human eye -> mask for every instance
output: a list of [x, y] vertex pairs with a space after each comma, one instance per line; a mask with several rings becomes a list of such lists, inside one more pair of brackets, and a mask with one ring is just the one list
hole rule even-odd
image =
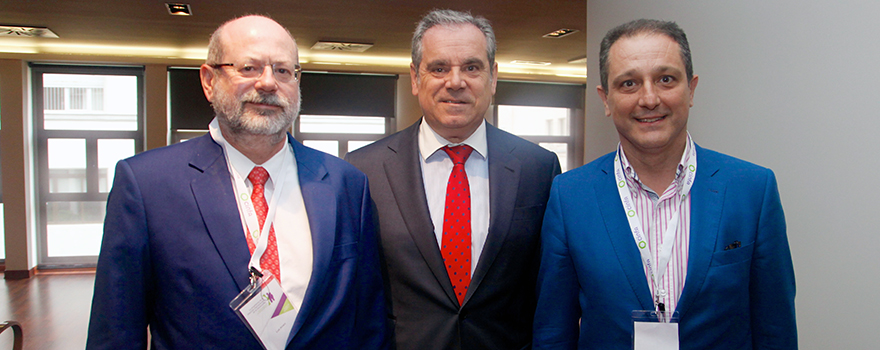
[[675, 77], [669, 75], [665, 75], [665, 76], [660, 77], [659, 82], [665, 84], [670, 84], [674, 82], [675, 81]]
[[238, 71], [242, 76], [247, 77], [251, 77], [259, 75], [261, 71], [257, 66], [257, 65], [251, 63], [241, 64], [238, 70]]
[[433, 66], [428, 68], [428, 71], [433, 75], [438, 76], [442, 76], [446, 74], [449, 70], [447, 67], [443, 66]]
[[290, 79], [293, 75], [293, 70], [286, 66], [275, 66], [274, 69], [274, 73], [277, 79], [285, 80], [285, 81]]

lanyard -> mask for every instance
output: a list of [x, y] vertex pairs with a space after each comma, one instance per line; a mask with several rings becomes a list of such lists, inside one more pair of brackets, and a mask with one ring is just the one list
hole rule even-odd
[[[648, 245], [639, 216], [636, 212], [631, 193], [627, 184], [621, 163], [622, 148], [618, 144], [618, 150], [614, 160], [614, 168], [616, 181], [620, 198], [622, 202], [633, 237], [639, 249], [640, 255], [650, 277], [655, 296], [654, 295], [655, 306], [661, 311], [665, 311], [665, 307], [660, 301], [660, 294], [658, 286], [666, 272], [672, 251], [675, 235], [680, 223], [680, 211], [691, 188], [695, 179], [697, 162], [695, 147], [692, 140], [688, 136], [688, 150], [689, 154], [685, 165], [686, 177], [683, 182], [679, 193], [681, 201], [672, 216], [663, 235], [663, 243], [660, 248], [659, 257], [654, 257]], [[657, 261], [656, 267], [653, 261]]]
[[[253, 240], [256, 246], [249, 263], [249, 267], [257, 267], [259, 271], [262, 271], [260, 260], [268, 245], [268, 233], [273, 223], [278, 201], [283, 188], [285, 177], [279, 175], [278, 178], [273, 180], [276, 185], [270, 202], [266, 219], [261, 230], [259, 224], [258, 217], [251, 199], [251, 195], [242, 177], [232, 164], [229, 158], [228, 144], [220, 133], [219, 125], [216, 118], [210, 124], [210, 132], [214, 138], [214, 140], [219, 142], [223, 148], [227, 163], [229, 166], [229, 171], [233, 178], [233, 188], [238, 206], [244, 218], [247, 229], [247, 233]], [[285, 155], [282, 159], [281, 169], [285, 169], [287, 164], [288, 159]]]

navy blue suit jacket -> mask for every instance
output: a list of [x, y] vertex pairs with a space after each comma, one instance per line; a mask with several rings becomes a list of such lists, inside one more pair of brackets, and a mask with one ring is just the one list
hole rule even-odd
[[[681, 349], [797, 349], [794, 301], [795, 281], [782, 208], [774, 175], [770, 170], [715, 152], [697, 147], [698, 174], [691, 190], [690, 246], [686, 280], [677, 308], [680, 315], [679, 329]], [[630, 311], [655, 309], [640, 256], [633, 238], [616, 188], [613, 167], [614, 152], [560, 176], [554, 182], [542, 230], [542, 263], [539, 278], [539, 300], [535, 320], [535, 349], [631, 349], [633, 326]], [[738, 240], [742, 246], [732, 249], [724, 249]]]
[[[102, 247], [98, 262], [87, 349], [142, 349], [146, 347], [148, 325], [153, 349], [261, 349], [259, 343], [227, 304], [249, 284], [248, 265], [250, 257], [222, 148], [208, 135], [143, 153], [117, 163], [114, 184], [108, 200]], [[311, 229], [314, 258], [311, 277], [302, 306], [292, 330], [287, 349], [385, 349], [390, 339], [378, 260], [378, 247], [373, 224], [367, 179], [362, 173], [340, 159], [305, 147], [287, 135], [294, 149], [301, 189]]]

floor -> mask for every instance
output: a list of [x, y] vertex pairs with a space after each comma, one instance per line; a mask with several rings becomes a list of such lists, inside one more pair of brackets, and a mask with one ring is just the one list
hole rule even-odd
[[[13, 320], [21, 323], [24, 336], [24, 350], [60, 350], [83, 349], [85, 346], [89, 314], [95, 276], [93, 271], [56, 272], [51, 271], [40, 272], [30, 279], [18, 280], [3, 280], [0, 284], [0, 321]], [[0, 335], [0, 349], [12, 349], [12, 330], [8, 329]]]

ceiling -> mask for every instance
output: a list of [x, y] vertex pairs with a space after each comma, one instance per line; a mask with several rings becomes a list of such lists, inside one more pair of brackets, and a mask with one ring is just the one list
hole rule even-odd
[[[159, 63], [182, 65], [198, 65], [204, 60], [208, 38], [215, 28], [228, 19], [245, 14], [268, 15], [289, 29], [298, 41], [304, 68], [308, 70], [390, 73], [407, 73], [410, 60], [410, 40], [415, 24], [423, 14], [434, 8], [469, 10], [490, 20], [496, 33], [498, 48], [496, 58], [503, 78], [582, 83], [586, 81], [586, 63], [568, 63], [572, 59], [583, 58], [586, 52], [586, 0], [445, 1], [361, 0], [216, 1], [204, 0], [179, 1], [191, 5], [193, 16], [171, 16], [162, 0], [4, 0], [0, 8], [0, 25], [48, 27], [61, 38], [0, 38], [0, 58], [18, 58], [29, 60], [93, 61]], [[309, 50], [319, 40], [373, 43], [373, 47], [362, 53], [334, 52]], [[561, 28], [577, 29], [576, 33], [558, 39], [542, 38], [545, 34]], [[511, 64], [515, 60], [551, 62], [541, 66]]]

